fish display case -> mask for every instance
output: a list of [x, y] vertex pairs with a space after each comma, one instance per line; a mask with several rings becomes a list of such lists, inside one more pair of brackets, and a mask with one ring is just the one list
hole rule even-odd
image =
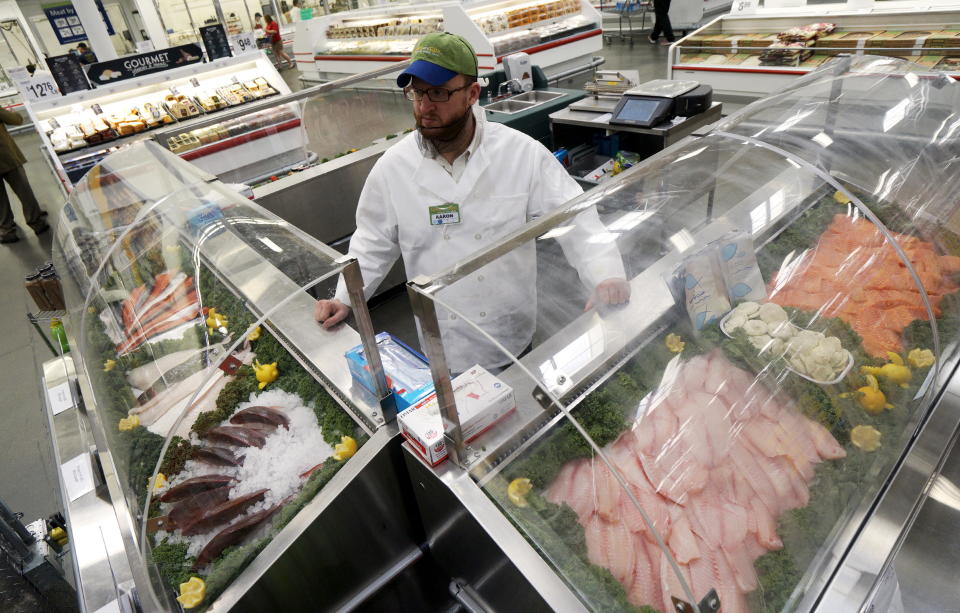
[[[410, 445], [407, 461], [424, 482], [431, 475], [481, 521], [550, 606], [572, 611], [859, 611], [960, 420], [958, 408], [944, 392], [955, 369], [960, 313], [960, 247], [954, 126], [960, 113], [959, 89], [947, 75], [922, 72], [908, 61], [878, 57], [845, 57], [792, 82], [789, 88], [744, 108], [702, 137], [693, 137], [635, 166], [601, 187], [512, 231], [489, 219], [487, 247], [445, 271], [407, 285], [430, 361], [451, 461], [432, 469]], [[478, 436], [467, 431], [477, 416], [462, 378], [476, 361], [514, 394], [516, 411]], [[928, 472], [906, 473], [919, 444], [932, 436], [941, 442], [922, 451], [933, 462]], [[871, 550], [870, 564], [859, 565], [863, 551]], [[481, 593], [496, 603], [504, 594]], [[438, 544], [447, 526], [438, 521]]]
[[766, 3], [760, 9], [735, 3], [730, 13], [716, 18], [671, 45], [667, 61], [668, 77], [676, 79], [692, 79], [711, 85], [718, 93], [755, 98], [777, 92], [839, 54], [893, 56], [915, 63], [923, 69], [941, 71], [956, 76], [960, 65], [960, 30], [956, 6], [946, 2], [934, 2], [921, 6], [915, 3], [895, 1], [869, 2], [851, 3], [839, 2], [826, 4]]
[[222, 125], [216, 130], [196, 130], [198, 124], [234, 109], [254, 106], [262, 100], [290, 93], [290, 89], [271, 62], [262, 52], [177, 67], [86, 90], [24, 103], [27, 113], [36, 126], [51, 169], [60, 180], [65, 194], [77, 184], [87, 172], [106, 156], [127, 146], [150, 139], [155, 132], [176, 128], [184, 136], [169, 148], [208, 172], [215, 174], [252, 169], [264, 172], [303, 162], [307, 159], [307, 137], [296, 108], [249, 116], [246, 121]]
[[587, 0], [485, 0], [467, 4], [444, 2], [401, 4], [333, 14], [312, 20], [299, 27], [294, 49], [299, 69], [304, 81], [327, 80], [343, 74], [354, 74], [408, 59], [417, 40], [430, 32], [446, 31], [463, 36], [475, 49], [480, 75], [501, 68], [503, 55], [521, 51], [531, 54], [531, 63], [540, 66], [549, 75], [586, 62], [602, 47], [601, 15]]
[[[56, 230], [52, 259], [61, 277], [68, 311], [65, 321], [83, 401], [83, 411], [55, 418], [54, 433], [80, 421], [93, 438], [96, 464], [105, 481], [122, 547], [98, 568], [110, 567], [106, 582], [128, 567], [135, 599], [144, 610], [228, 610], [267, 572], [272, 561], [299, 539], [330, 499], [329, 488], [345, 488], [358, 470], [386, 420], [379, 403], [386, 389], [368, 313], [363, 307], [353, 310], [354, 324], [327, 331], [313, 320], [315, 297], [332, 293], [340, 274], [351, 288], [360, 288], [357, 264], [267, 211], [153, 142], [137, 143], [105, 158], [88, 172], [70, 196]], [[375, 390], [356, 389], [343, 353], [364, 346]], [[83, 610], [96, 610], [109, 603], [91, 588], [94, 565], [80, 561], [77, 565]], [[75, 535], [109, 518], [70, 513], [80, 503], [64, 491], [68, 520]], [[96, 538], [76, 555], [95, 556], [106, 548]]]

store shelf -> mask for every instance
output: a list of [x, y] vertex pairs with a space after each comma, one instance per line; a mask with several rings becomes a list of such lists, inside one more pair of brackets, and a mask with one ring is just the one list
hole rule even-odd
[[[187, 119], [179, 120], [175, 118], [174, 123], [157, 125], [157, 127], [109, 141], [57, 154], [62, 163], [67, 163], [88, 156], [103, 155], [109, 149], [122, 147], [150, 139], [152, 133], [175, 128], [183, 128], [183, 131], [188, 131], [192, 125], [216, 115], [220, 111], [235, 109], [244, 105], [237, 105], [213, 111], [203, 111], [198, 115]], [[268, 96], [254, 100], [244, 104], [250, 104], [267, 98]]]
[[[95, 89], [77, 92], [48, 101], [27, 104], [26, 109], [39, 133], [43, 146], [47, 150], [52, 169], [61, 180], [65, 192], [69, 191], [91, 166], [111, 152], [153, 139], [159, 133], [174, 130], [188, 131], [198, 124], [210, 124], [222, 112], [253, 107], [270, 97], [290, 93], [290, 89], [266, 55], [258, 52], [182, 67], [131, 79]], [[95, 120], [100, 113], [120, 121], [132, 115], [143, 117], [145, 105], [150, 104], [159, 109], [168, 95], [192, 98], [218, 95], [226, 101], [227, 95], [218, 90], [244, 84], [249, 81], [260, 81], [246, 87], [253, 92], [260, 88], [269, 93], [240, 104], [205, 112], [197, 101], [200, 114], [187, 119], [178, 119], [170, 113], [174, 121], [119, 138], [58, 153], [52, 147], [49, 122], [55, 119], [61, 130]]]
[[[941, 5], [911, 7], [899, 2], [879, 2], [862, 8], [853, 9], [836, 4], [803, 7], [759, 9], [752, 13], [733, 13], [719, 17], [671, 45], [668, 60], [668, 73], [674, 78], [693, 78], [710, 85], [719, 93], [753, 96], [765, 95], [786, 87], [796, 77], [808, 74], [829, 61], [822, 56], [851, 55], [870, 55], [899, 57], [915, 63], [918, 71], [941, 72], [936, 63], [946, 64], [940, 57], [960, 57], [960, 44], [949, 46], [951, 39], [947, 36], [930, 47], [929, 38], [942, 30], [955, 30], [960, 22], [960, 11]], [[809, 65], [763, 66], [748, 58], [745, 66], [742, 54], [759, 55], [767, 45], [757, 46], [757, 36], [771, 36], [790, 28], [823, 21], [837, 25], [835, 34], [820, 37], [808, 48], [814, 55]], [[846, 32], [866, 32], [872, 34], [847, 44], [830, 44], [838, 35]], [[705, 55], [727, 56], [727, 59], [699, 57], [711, 62], [684, 61], [688, 55]], [[945, 74], [960, 80], [960, 71], [947, 66]], [[744, 47], [737, 44], [745, 37], [752, 41]]]
[[256, 130], [246, 134], [242, 134], [231, 138], [205, 145], [201, 147], [177, 154], [183, 159], [189, 161], [226, 150], [285, 131], [301, 126], [302, 121], [298, 118], [289, 120], [273, 126]]
[[[573, 4], [544, 8], [539, 20], [534, 16], [517, 22], [517, 12], [530, 7], [531, 3], [520, 0], [508, 0], [465, 5], [455, 4], [423, 4], [383, 7], [350, 13], [326, 16], [299, 30], [302, 38], [297, 38], [295, 52], [298, 66], [306, 80], [323, 80], [338, 74], [351, 74], [365, 70], [364, 62], [386, 65], [407, 59], [408, 53], [401, 43], [415, 40], [418, 35], [388, 34], [326, 39], [328, 27], [358, 28], [366, 22], [401, 19], [414, 14], [432, 18], [442, 15], [443, 30], [463, 36], [473, 46], [481, 72], [494, 71], [508, 53], [523, 51], [533, 55], [532, 62], [549, 73], [551, 69], [561, 70], [586, 61], [602, 48], [601, 15], [585, 0]], [[352, 53], [353, 49], [335, 48], [338, 43], [369, 44], [369, 53]], [[571, 20], [562, 35], [552, 31], [567, 20]], [[507, 23], [515, 24], [507, 29]], [[522, 45], [511, 51], [514, 45]]]

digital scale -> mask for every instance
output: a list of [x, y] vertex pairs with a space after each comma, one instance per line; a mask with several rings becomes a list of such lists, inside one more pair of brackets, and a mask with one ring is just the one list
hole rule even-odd
[[687, 117], [706, 111], [712, 102], [712, 88], [708, 85], [702, 85], [694, 81], [654, 80], [640, 85], [625, 92], [611, 113], [610, 124], [618, 124], [646, 128], [654, 127], [677, 116]]

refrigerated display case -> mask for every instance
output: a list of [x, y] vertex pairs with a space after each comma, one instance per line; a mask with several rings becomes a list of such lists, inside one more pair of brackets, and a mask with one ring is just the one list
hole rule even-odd
[[[150, 138], [151, 131], [176, 126], [187, 133], [191, 125], [223, 110], [249, 104], [270, 96], [289, 93], [290, 89], [268, 59], [261, 52], [187, 66], [135, 78], [112, 85], [28, 103], [26, 108], [38, 131], [52, 169], [66, 190], [71, 189], [94, 166], [110, 153]], [[222, 132], [207, 132], [194, 135], [176, 151], [187, 157], [198, 158], [200, 146], [226, 147], [221, 141], [242, 133], [246, 135], [241, 141], [232, 140], [232, 153], [240, 159], [254, 157], [263, 161], [269, 160], [260, 138], [267, 135], [265, 127], [273, 128], [273, 132], [282, 132], [284, 137], [280, 142], [267, 141], [272, 155], [304, 161], [306, 157], [306, 135], [300, 124], [300, 116], [276, 115], [260, 117], [257, 129], [242, 125], [230, 126]], [[216, 174], [225, 169], [220, 165], [197, 159], [197, 164], [203, 169]]]
[[[176, 610], [181, 605], [226, 611], [268, 574], [271, 564], [302, 537], [312, 523], [391, 437], [379, 431], [388, 420], [379, 403], [386, 390], [367, 310], [354, 310], [355, 325], [326, 331], [313, 321], [314, 296], [331, 290], [342, 273], [350, 287], [360, 288], [357, 265], [153, 142], [134, 144], [105, 158], [73, 189], [56, 230], [52, 259], [61, 277], [67, 310], [65, 324], [73, 350], [50, 369], [56, 380], [77, 378], [84, 409], [50, 416], [57, 458], [80, 453], [76, 441], [84, 433], [92, 435], [93, 457], [104, 475], [106, 491], [74, 498], [68, 485], [62, 495], [75, 547], [78, 590], [84, 610], [99, 610], [124, 587], [147, 610]], [[343, 353], [363, 345], [379, 395], [355, 389]], [[87, 512], [104, 495], [114, 511]], [[186, 594], [200, 585], [200, 596]]]
[[500, 0], [466, 4], [439, 2], [383, 7], [330, 15], [300, 25], [294, 47], [298, 66], [305, 80], [327, 80], [337, 75], [362, 72], [407, 59], [420, 36], [436, 31], [446, 31], [461, 35], [471, 43], [476, 53], [481, 74], [497, 70], [504, 55], [522, 50], [530, 54], [532, 63], [540, 66], [549, 74], [587, 62], [602, 46], [600, 13], [584, 0]]
[[741, 12], [733, 11], [717, 18], [671, 45], [668, 57], [668, 74], [674, 79], [692, 79], [709, 84], [719, 93], [756, 97], [779, 91], [800, 76], [808, 73], [838, 54], [894, 56], [913, 62], [922, 68], [960, 76], [960, 41], [956, 6], [937, 2], [924, 7], [902, 2], [870, 2], [851, 5], [840, 3], [784, 7], [767, 7]]
[[[956, 361], [960, 304], [956, 137], [948, 130], [960, 113], [959, 90], [948, 75], [923, 73], [903, 59], [843, 57], [726, 119], [710, 132], [670, 148], [550, 214], [510, 231], [494, 218], [476, 236], [484, 241], [476, 256], [407, 284], [437, 388], [438, 417], [453, 461], [431, 469], [410, 446], [407, 458], [416, 479], [449, 491], [488, 531], [550, 606], [594, 610], [859, 611], [960, 421], [960, 409], [948, 393]], [[476, 361], [515, 394], [516, 413], [467, 443], [466, 421], [477, 419], [462, 379]], [[447, 543], [452, 572], [470, 573], [469, 560], [457, 560], [457, 543]], [[441, 518], [434, 527], [438, 549], [448, 529]], [[502, 603], [510, 594], [487, 591], [480, 594]], [[618, 303], [626, 283], [630, 301]]]

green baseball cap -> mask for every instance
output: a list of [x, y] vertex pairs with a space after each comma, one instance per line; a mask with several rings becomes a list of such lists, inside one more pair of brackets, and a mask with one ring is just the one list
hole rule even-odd
[[473, 48], [467, 40], [456, 34], [442, 32], [425, 35], [418, 41], [411, 55], [412, 63], [397, 77], [397, 85], [404, 88], [415, 76], [436, 87], [448, 81], [458, 74], [470, 76], [478, 76], [477, 59]]

